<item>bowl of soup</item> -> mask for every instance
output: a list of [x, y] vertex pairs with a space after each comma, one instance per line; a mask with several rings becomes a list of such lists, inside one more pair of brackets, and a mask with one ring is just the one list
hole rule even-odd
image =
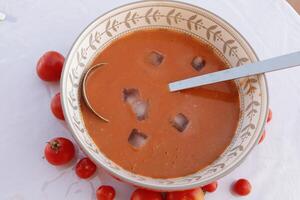
[[[62, 103], [65, 117], [74, 137], [84, 152], [99, 166], [118, 179], [137, 186], [154, 190], [165, 191], [184, 190], [207, 184], [226, 175], [240, 164], [258, 142], [264, 128], [268, 106], [268, 94], [266, 78], [262, 75], [248, 77], [232, 81], [228, 81], [176, 92], [169, 92], [168, 83], [185, 78], [206, 74], [257, 61], [258, 58], [250, 45], [242, 35], [228, 23], [216, 15], [202, 8], [184, 3], [169, 1], [144, 1], [130, 4], [117, 8], [99, 17], [82, 32], [73, 45], [65, 62], [61, 82]], [[86, 76], [83, 86], [83, 77], [93, 66], [93, 70]], [[106, 119], [105, 121], [96, 115], [95, 111]], [[83, 98], [83, 87], [85, 91], [86, 99]]]

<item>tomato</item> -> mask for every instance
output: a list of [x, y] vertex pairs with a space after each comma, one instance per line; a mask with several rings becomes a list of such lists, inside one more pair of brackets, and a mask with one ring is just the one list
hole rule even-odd
[[98, 188], [96, 192], [97, 200], [113, 200], [115, 196], [115, 191], [113, 187], [105, 185], [103, 185]]
[[195, 188], [197, 189], [193, 189], [184, 191], [180, 191], [167, 193], [166, 200], [204, 200], [204, 194], [201, 188]]
[[258, 143], [258, 144], [262, 143], [265, 138], [266, 134], [266, 131], [264, 130], [263, 134], [262, 134], [260, 139]]
[[76, 170], [75, 170], [78, 177], [85, 179], [90, 177], [96, 172], [97, 166], [88, 158], [84, 158], [80, 160], [76, 165]]
[[71, 161], [73, 158], [75, 154], [75, 149], [73, 143], [69, 140], [65, 138], [59, 137], [60, 138], [55, 138], [48, 142], [44, 150], [45, 157], [48, 162], [53, 165], [62, 165], [67, 163]]
[[216, 191], [217, 187], [218, 187], [218, 183], [216, 182], [217, 181], [213, 182], [202, 187], [202, 190], [208, 192], [212, 192]]
[[61, 103], [60, 93], [58, 93], [52, 98], [51, 103], [51, 110], [55, 117], [61, 120], [64, 120], [65, 119], [64, 116]]
[[250, 182], [248, 180], [244, 179], [239, 179], [238, 181], [234, 183], [233, 187], [233, 191], [237, 194], [241, 196], [244, 196], [248, 195], [251, 191], [251, 187], [252, 189]]
[[43, 55], [40, 58], [37, 64], [37, 68], [36, 68], [38, 76], [43, 80], [46, 81], [58, 81], [60, 78], [64, 62], [64, 57], [59, 53], [55, 51], [51, 51], [47, 52]]
[[269, 108], [267, 119], [267, 122], [270, 122], [272, 120], [273, 114], [271, 109]]
[[132, 195], [130, 200], [163, 200], [162, 194], [159, 192], [152, 191], [143, 189], [138, 189], [134, 191]]

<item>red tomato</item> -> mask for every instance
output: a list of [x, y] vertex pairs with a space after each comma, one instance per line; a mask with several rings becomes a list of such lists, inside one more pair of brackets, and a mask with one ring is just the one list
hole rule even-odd
[[36, 68], [38, 76], [43, 80], [46, 81], [58, 81], [60, 78], [64, 62], [64, 57], [59, 53], [55, 51], [48, 51], [50, 52], [46, 52], [39, 60], [37, 64], [37, 68]]
[[188, 190], [184, 191], [180, 191], [167, 193], [166, 200], [204, 200], [204, 194], [201, 188], [197, 188], [197, 189]]
[[263, 134], [262, 134], [260, 139], [258, 143], [258, 144], [262, 143], [265, 138], [266, 134], [266, 131], [264, 130]]
[[208, 192], [212, 192], [216, 191], [217, 187], [218, 187], [218, 183], [216, 182], [217, 181], [213, 182], [202, 187], [202, 190]]
[[97, 200], [113, 200], [115, 196], [115, 191], [113, 187], [104, 185], [105, 186], [100, 186], [97, 190], [96, 192]]
[[56, 118], [61, 119], [59, 120], [63, 120], [65, 119], [64, 116], [61, 103], [60, 93], [58, 93], [52, 98], [51, 103], [51, 108], [52, 112]]
[[44, 151], [45, 157], [50, 164], [55, 165], [62, 165], [67, 163], [73, 159], [75, 153], [75, 149], [73, 143], [69, 140], [65, 138], [59, 137], [60, 138], [55, 138], [53, 139], [49, 142], [47, 144]]
[[91, 177], [95, 172], [97, 168], [95, 164], [88, 158], [84, 158], [80, 160], [76, 165], [76, 173], [78, 177], [85, 179]]
[[247, 195], [251, 192], [251, 187], [252, 189], [250, 182], [248, 180], [244, 179], [239, 179], [238, 181], [234, 183], [233, 187], [233, 191], [237, 194], [242, 196], [246, 196]]
[[130, 200], [163, 200], [162, 194], [159, 192], [152, 191], [143, 189], [138, 189], [134, 191], [132, 195]]
[[267, 118], [267, 122], [270, 122], [271, 121], [273, 116], [272, 111], [269, 107], [268, 117]]

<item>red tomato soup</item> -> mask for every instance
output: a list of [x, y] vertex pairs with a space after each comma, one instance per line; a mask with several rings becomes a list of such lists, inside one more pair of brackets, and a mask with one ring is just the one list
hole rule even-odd
[[138, 174], [156, 178], [166, 178], [179, 177], [194, 173], [202, 169], [217, 159], [231, 142], [238, 124], [240, 110], [238, 90], [234, 82], [230, 81], [172, 93], [168, 89], [168, 83], [189, 77], [226, 69], [227, 65], [208, 45], [186, 34], [162, 29], [137, 31], [124, 36], [110, 44], [94, 59], [91, 66], [104, 62], [108, 64], [95, 70], [88, 76], [86, 84], [86, 91], [89, 102], [95, 110], [109, 120], [107, 124], [91, 112], [82, 99], [81, 104], [82, 115], [85, 125], [91, 137], [102, 152], [110, 159], [125, 169]]

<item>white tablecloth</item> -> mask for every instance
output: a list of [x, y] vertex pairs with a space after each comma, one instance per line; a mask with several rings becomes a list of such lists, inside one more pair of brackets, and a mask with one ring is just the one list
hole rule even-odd
[[[72, 200], [95, 199], [95, 189], [102, 184], [110, 184], [114, 186], [117, 192], [117, 200], [128, 200], [133, 188], [111, 178], [99, 168], [97, 176], [87, 181], [81, 180], [75, 176], [73, 165], [65, 167], [52, 167], [43, 158], [43, 151], [46, 141], [57, 136], [72, 138], [64, 123], [59, 121], [54, 118], [49, 108], [50, 99], [58, 90], [58, 84], [50, 84], [40, 81], [36, 75], [35, 68], [36, 62], [40, 55], [47, 50], [57, 50], [66, 55], [73, 42], [78, 35], [91, 21], [104, 12], [130, 1], [124, 0], [99, 1], [95, 0], [53, 0], [49, 1], [35, 0], [0, 0], [0, 10], [7, 15], [6, 21], [0, 22], [0, 90], [1, 94], [0, 103], [0, 200], [18, 200], [67, 199]], [[253, 190], [251, 194], [243, 199], [286, 200], [297, 200], [300, 196], [300, 68], [268, 74], [270, 101], [274, 114], [273, 122], [267, 127], [267, 136], [263, 144], [257, 146], [243, 164], [230, 174], [219, 181], [219, 187], [217, 192], [206, 196], [207, 200], [219, 200], [236, 199], [228, 190], [233, 180], [244, 177], [252, 181]], [[196, 4], [216, 13], [228, 21], [242, 33], [253, 46], [261, 59], [300, 50], [300, 18], [284, 0], [189, 0], [188, 2]], [[79, 157], [84, 156], [79, 151]]]

